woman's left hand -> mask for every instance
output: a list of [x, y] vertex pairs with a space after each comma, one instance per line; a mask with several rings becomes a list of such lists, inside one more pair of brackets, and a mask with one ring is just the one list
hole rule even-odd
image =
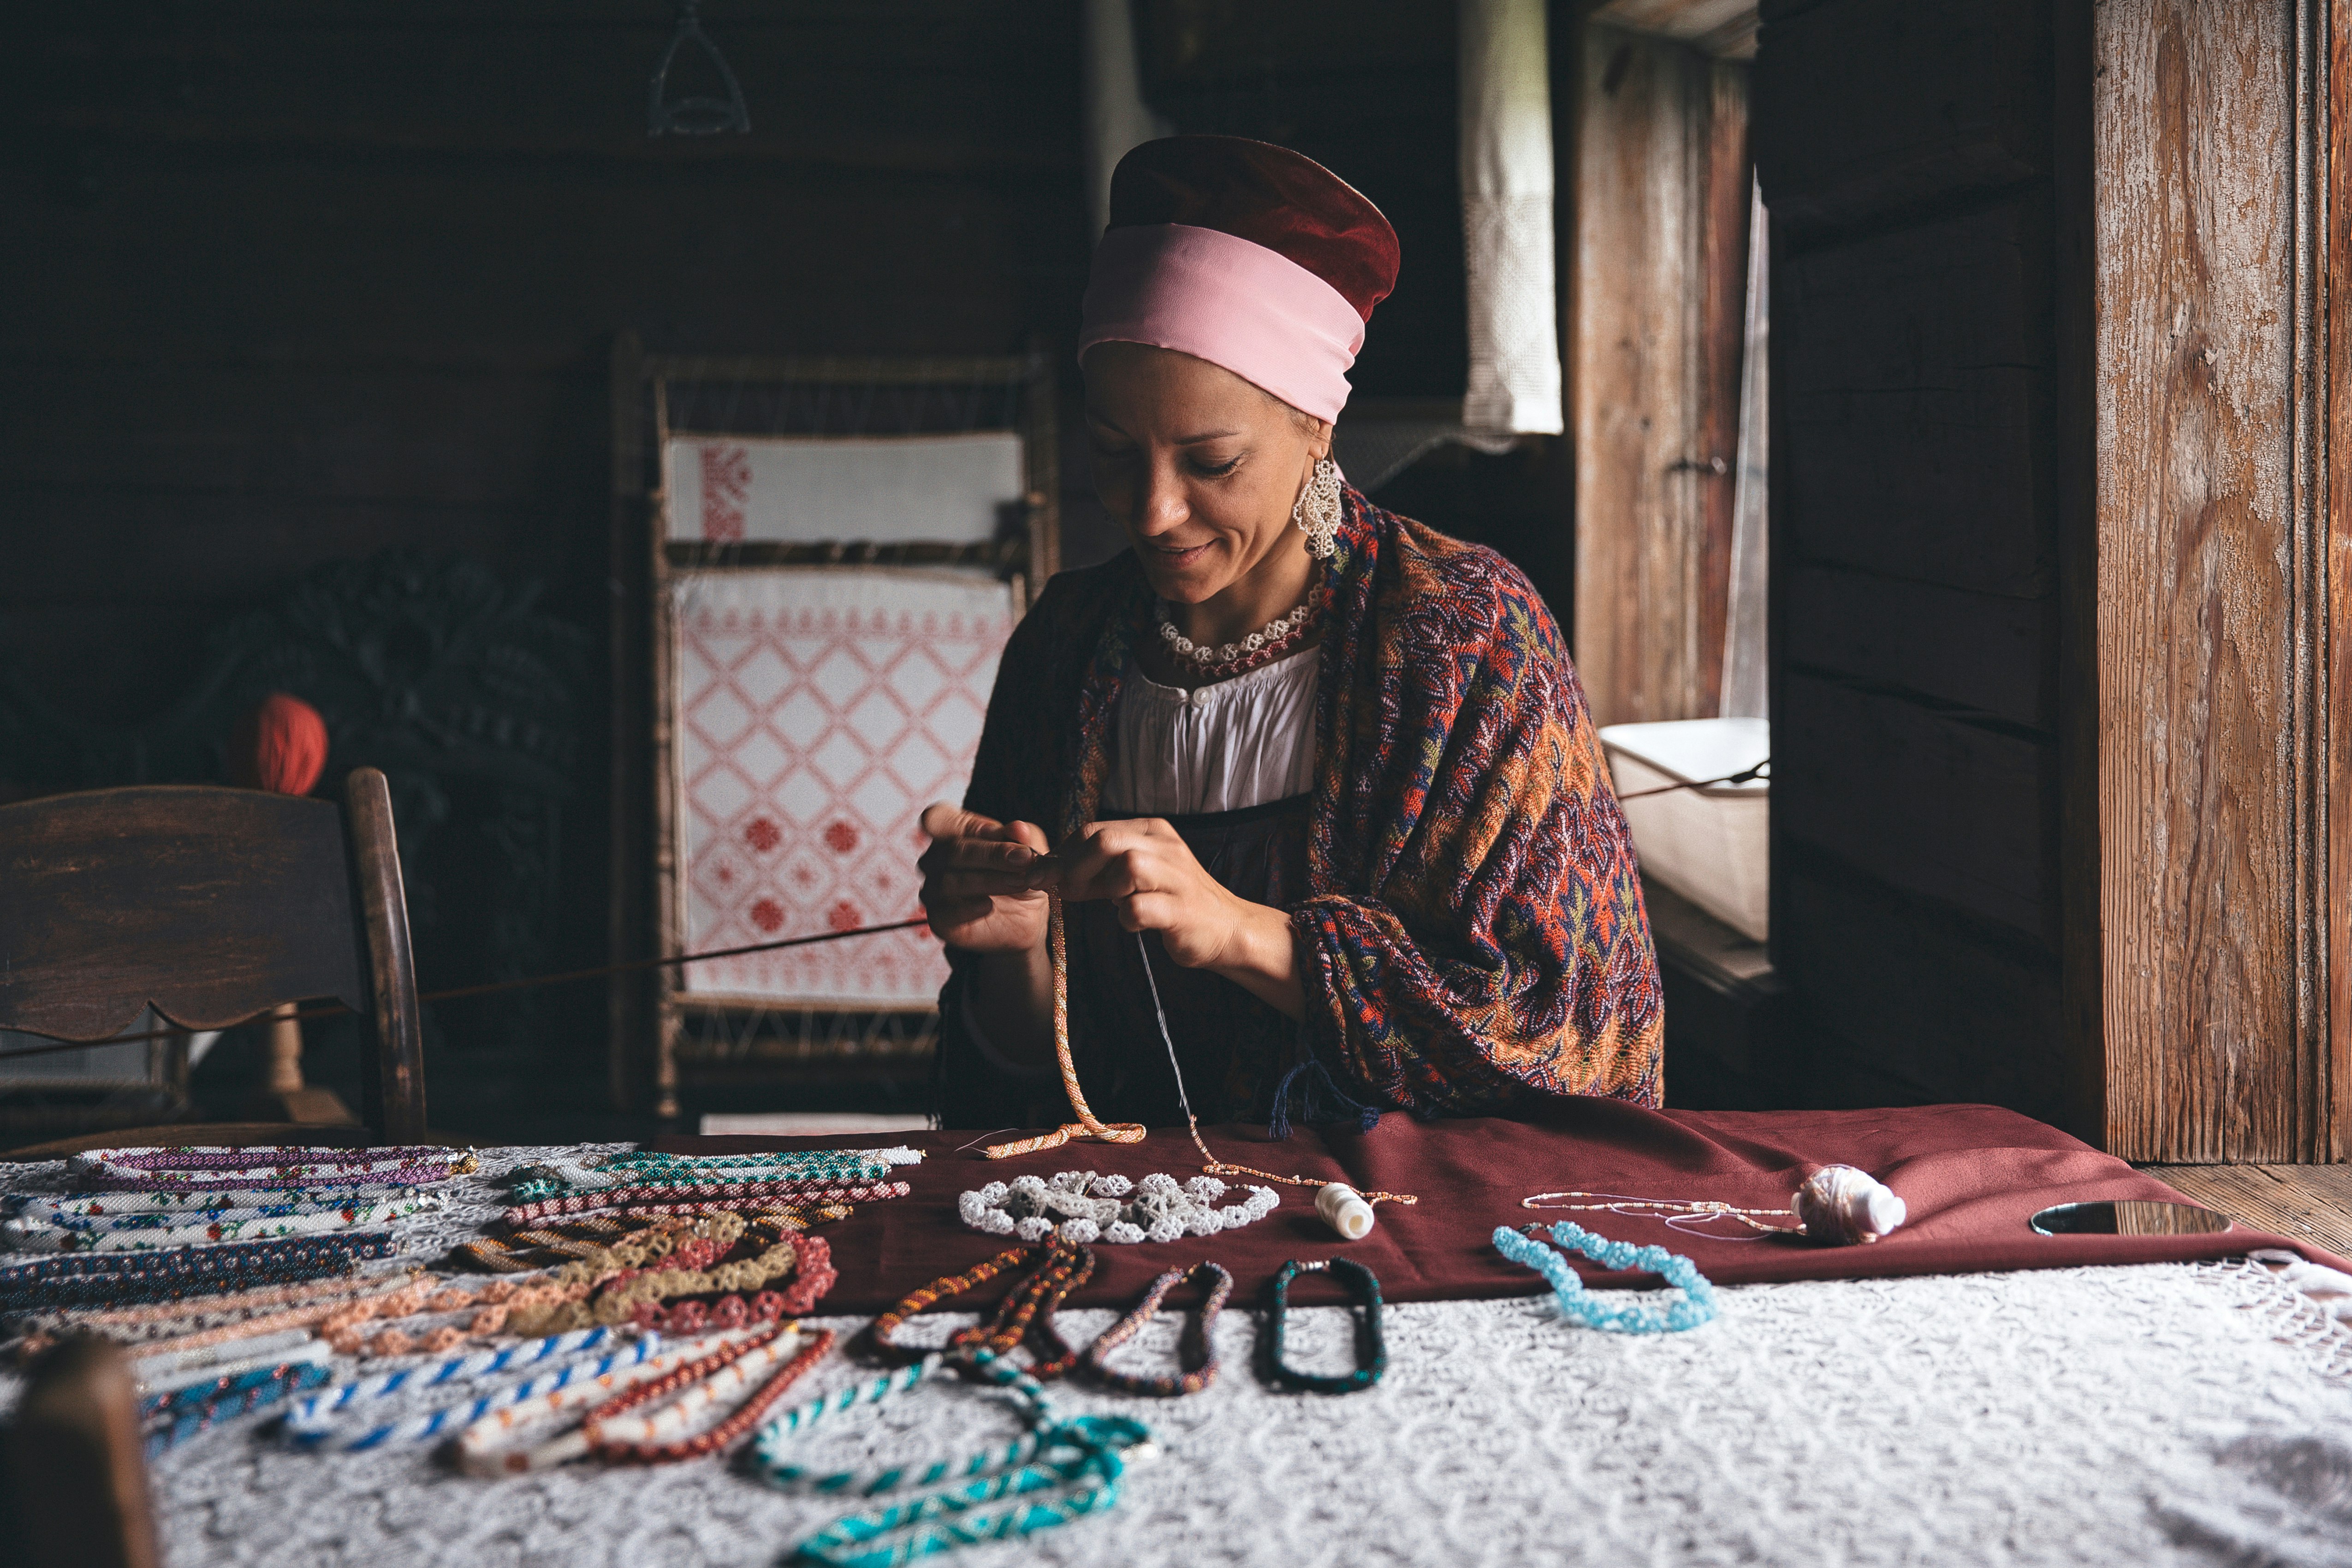
[[1210, 970], [1234, 981], [1295, 1017], [1304, 1014], [1290, 917], [1283, 910], [1237, 898], [1210, 876], [1178, 833], [1164, 820], [1150, 818], [1093, 823], [1079, 830], [1031, 871], [1032, 885], [1056, 892], [1066, 901], [1112, 900], [1122, 927], [1130, 931], [1157, 931], [1170, 960], [1182, 967]]

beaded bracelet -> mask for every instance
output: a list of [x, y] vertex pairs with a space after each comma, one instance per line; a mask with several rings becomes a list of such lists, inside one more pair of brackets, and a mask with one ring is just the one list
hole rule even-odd
[[1497, 1226], [1491, 1239], [1504, 1257], [1538, 1271], [1550, 1286], [1562, 1315], [1574, 1324], [1607, 1331], [1639, 1334], [1683, 1331], [1714, 1320], [1718, 1310], [1713, 1288], [1687, 1257], [1669, 1254], [1661, 1247], [1639, 1247], [1604, 1237], [1566, 1220], [1551, 1226], [1551, 1237], [1560, 1247], [1578, 1252], [1612, 1270], [1636, 1269], [1659, 1274], [1683, 1293], [1681, 1299], [1664, 1307], [1638, 1300], [1619, 1307], [1605, 1306], [1561, 1255], [1540, 1244], [1541, 1226], [1530, 1224], [1525, 1234], [1507, 1226]]
[[783, 1200], [803, 1205], [867, 1202], [907, 1196], [911, 1189], [908, 1183], [882, 1181], [856, 1183], [788, 1180], [784, 1181], [615, 1187], [551, 1198], [508, 1208], [502, 1217], [509, 1226], [522, 1226], [552, 1217], [600, 1213], [638, 1205], [656, 1205], [736, 1199]]
[[0, 1269], [0, 1310], [14, 1310], [91, 1304], [110, 1306], [204, 1294], [232, 1283], [294, 1280], [350, 1272], [354, 1263], [391, 1256], [397, 1247], [390, 1232], [367, 1232], [187, 1248], [160, 1253], [67, 1254]]
[[791, 1439], [829, 1417], [862, 1405], [877, 1405], [907, 1393], [957, 1363], [942, 1352], [869, 1383], [842, 1390], [784, 1413], [762, 1429], [754, 1447], [754, 1468], [773, 1486], [787, 1487], [804, 1483], [814, 1491], [872, 1496], [907, 1485], [922, 1486], [1026, 1462], [1036, 1454], [1051, 1426], [1052, 1405], [1042, 1384], [1010, 1362], [987, 1350], [980, 1350], [965, 1364], [975, 1379], [1012, 1394], [1023, 1415], [1025, 1431], [1010, 1444], [952, 1461], [940, 1461], [922, 1468], [889, 1467], [870, 1472], [849, 1470], [818, 1472], [792, 1461]]
[[669, 1306], [640, 1301], [632, 1317], [640, 1329], [655, 1329], [678, 1333], [702, 1332], [707, 1329], [729, 1329], [807, 1314], [839, 1278], [821, 1238], [810, 1238], [819, 1244], [804, 1251], [792, 1284], [782, 1292], [761, 1290], [748, 1299], [734, 1291], [708, 1305], [698, 1300], [684, 1300]]
[[798, 1315], [810, 1310], [838, 1277], [830, 1263], [830, 1246], [822, 1238], [795, 1232], [752, 1258], [709, 1268], [648, 1270], [614, 1278], [594, 1302], [574, 1301], [515, 1316], [516, 1331], [545, 1332], [594, 1322], [614, 1325], [635, 1321], [639, 1309], [675, 1297], [751, 1289], [794, 1274], [806, 1274], [782, 1291], [783, 1315]]
[[924, 1357], [930, 1352], [903, 1350], [893, 1342], [895, 1334], [906, 1321], [940, 1300], [959, 1296], [1034, 1256], [1031, 1247], [1015, 1246], [957, 1275], [943, 1276], [908, 1294], [892, 1309], [875, 1319], [867, 1331], [872, 1348], [885, 1355]]
[[[1377, 1384], [1385, 1369], [1386, 1360], [1381, 1325], [1381, 1297], [1379, 1282], [1370, 1269], [1348, 1258], [1285, 1261], [1269, 1284], [1270, 1301], [1264, 1347], [1267, 1379], [1278, 1386], [1316, 1393], [1347, 1394]], [[1289, 1283], [1298, 1273], [1327, 1270], [1341, 1279], [1363, 1309], [1358, 1337], [1359, 1365], [1354, 1372], [1338, 1376], [1298, 1373], [1283, 1362]]]
[[[1220, 1368], [1213, 1339], [1213, 1326], [1234, 1287], [1233, 1275], [1213, 1261], [1204, 1261], [1189, 1269], [1172, 1268], [1157, 1277], [1128, 1316], [1108, 1327], [1084, 1353], [1084, 1363], [1090, 1373], [1107, 1386], [1124, 1393], [1154, 1397], [1171, 1397], [1200, 1393], [1214, 1384]], [[1155, 1317], [1170, 1289], [1192, 1276], [1203, 1276], [1208, 1289], [1198, 1311], [1188, 1319], [1179, 1342], [1179, 1363], [1182, 1365], [1187, 1347], [1196, 1352], [1195, 1364], [1176, 1373], [1145, 1377], [1114, 1372], [1106, 1364], [1109, 1353], [1141, 1331]]]
[[[659, 1335], [647, 1335], [614, 1349], [610, 1333], [601, 1330], [531, 1342], [499, 1352], [482, 1352], [442, 1364], [379, 1374], [338, 1386], [299, 1403], [288, 1415], [282, 1436], [297, 1448], [364, 1451], [389, 1445], [432, 1441], [469, 1426], [489, 1414], [575, 1384], [586, 1385], [618, 1370], [637, 1366], [655, 1355], [662, 1344]], [[338, 1416], [407, 1389], [466, 1382], [599, 1348], [604, 1352], [592, 1360], [574, 1361], [457, 1405], [354, 1430], [340, 1427]]]
[[289, 1363], [235, 1381], [239, 1384], [161, 1415], [144, 1433], [145, 1454], [150, 1460], [224, 1420], [256, 1411], [325, 1381], [331, 1374], [328, 1367], [318, 1363]]
[[719, 1180], [819, 1179], [837, 1181], [875, 1180], [887, 1177], [892, 1166], [921, 1163], [922, 1152], [904, 1146], [876, 1150], [816, 1150], [736, 1155], [697, 1156], [643, 1152], [617, 1154], [593, 1165], [560, 1157], [541, 1162], [514, 1172], [513, 1192], [524, 1201], [614, 1185], [657, 1185]]

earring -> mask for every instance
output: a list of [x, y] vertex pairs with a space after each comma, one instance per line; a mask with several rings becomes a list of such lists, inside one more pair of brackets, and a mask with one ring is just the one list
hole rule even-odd
[[1317, 560], [1329, 560], [1336, 552], [1336, 535], [1341, 516], [1340, 471], [1329, 458], [1318, 458], [1311, 476], [1294, 506], [1293, 521], [1307, 536], [1307, 552]]

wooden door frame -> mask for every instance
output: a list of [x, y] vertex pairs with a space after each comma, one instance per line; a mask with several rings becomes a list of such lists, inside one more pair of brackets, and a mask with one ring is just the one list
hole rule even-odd
[[2077, 1120], [2111, 1151], [2139, 1161], [2343, 1161], [2352, 1137], [2352, 825], [2345, 743], [2352, 739], [2352, 636], [2335, 633], [2352, 592], [2351, 406], [2329, 394], [2352, 369], [2352, 288], [2329, 285], [2352, 251], [2352, 0], [2059, 0], [2057, 110], [2062, 446], [2066, 782], [2062, 807], [2068, 1012], [2075, 1037]]

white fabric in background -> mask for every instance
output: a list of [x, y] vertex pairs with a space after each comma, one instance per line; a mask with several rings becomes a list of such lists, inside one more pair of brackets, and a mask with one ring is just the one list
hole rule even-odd
[[[1631, 1338], [1570, 1329], [1544, 1298], [1391, 1306], [1383, 1315], [1391, 1370], [1374, 1391], [1339, 1397], [1271, 1393], [1250, 1374], [1257, 1313], [1237, 1300], [1218, 1324], [1221, 1381], [1205, 1394], [1161, 1402], [1058, 1385], [1060, 1411], [1133, 1414], [1151, 1426], [1161, 1457], [1131, 1468], [1114, 1509], [1064, 1529], [941, 1560], [979, 1568], [1030, 1563], [1336, 1568], [1365, 1564], [2052, 1565], [2344, 1565], [2352, 1524], [2352, 1335], [2257, 1265], [2156, 1266], [1725, 1288], [1719, 1320], [1685, 1334]], [[163, 1455], [151, 1467], [158, 1521], [171, 1568], [766, 1568], [853, 1502], [776, 1492], [714, 1461], [612, 1471], [584, 1466], [493, 1481], [456, 1475], [419, 1449], [335, 1456], [289, 1451], [261, 1416], [236, 1419]], [[965, 1386], [937, 1386], [830, 1421], [806, 1451], [829, 1466], [961, 1457], [1013, 1435], [1004, 1402]], [[495, 1148], [449, 1189], [449, 1207], [395, 1225], [422, 1259], [490, 1225], [508, 1172], [575, 1149]], [[1339, 1308], [1298, 1308], [1291, 1316], [1291, 1363], [1313, 1371], [1349, 1365], [1349, 1320]], [[1181, 1317], [1171, 1310], [1118, 1355], [1125, 1369], [1170, 1365]], [[835, 1352], [807, 1376], [809, 1397], [873, 1375]], [[452, 1391], [415, 1388], [371, 1410], [388, 1416], [437, 1409]], [[924, 1313], [901, 1342], [932, 1345], [971, 1316]], [[1115, 1314], [1066, 1312], [1063, 1331], [1082, 1344]], [[11, 1187], [55, 1184], [63, 1163], [16, 1167]], [[1213, 1240], [1164, 1247], [1171, 1264], [1215, 1254]], [[1460, 1225], [1469, 1217], [1431, 1213], [1382, 1223]], [[340, 1377], [414, 1363], [338, 1363]], [[0, 1372], [0, 1407], [14, 1404], [16, 1376]], [[819, 1318], [847, 1336], [864, 1319]]]
[[1187, 691], [1155, 682], [1131, 669], [1120, 693], [1102, 808], [1105, 816], [1169, 816], [1227, 811], [1265, 804], [1312, 790], [1314, 779], [1314, 710], [1320, 659], [1320, 647], [1310, 647], [1231, 679]]
[[[679, 941], [689, 952], [917, 918], [920, 813], [932, 801], [962, 799], [1013, 609], [1010, 588], [986, 574], [908, 568], [805, 568], [680, 570], [671, 579]], [[793, 1003], [922, 1007], [933, 1004], [949, 971], [938, 939], [920, 929], [684, 965], [680, 975], [688, 994]]]
[[1119, 160], [1138, 144], [1171, 134], [1172, 125], [1151, 110], [1142, 99], [1131, 0], [1086, 0], [1083, 15], [1085, 59], [1082, 94], [1085, 120], [1087, 167], [1094, 237], [1107, 227], [1111, 176]]
[[1460, 163], [1464, 205], [1470, 357], [1463, 420], [1470, 429], [1557, 434], [1564, 430], [1556, 300], [1553, 158], [1545, 0], [1460, 0]]
[[679, 437], [666, 442], [663, 452], [667, 537], [675, 541], [896, 543], [914, 542], [984, 542], [998, 537], [1003, 508], [1019, 505], [1025, 492], [1023, 442], [1014, 431], [988, 431], [949, 435], [856, 437]]

